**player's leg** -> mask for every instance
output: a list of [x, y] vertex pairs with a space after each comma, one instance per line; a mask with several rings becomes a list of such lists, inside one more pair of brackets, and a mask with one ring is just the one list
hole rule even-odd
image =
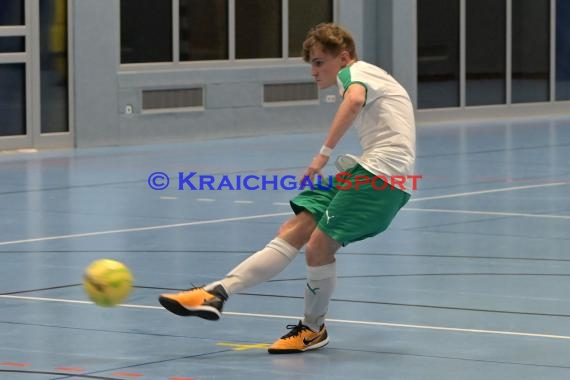
[[290, 325], [291, 331], [269, 347], [269, 353], [278, 353], [301, 352], [322, 347], [328, 343], [328, 337], [324, 323], [325, 317], [336, 282], [336, 263], [333, 257], [339, 248], [353, 242], [377, 235], [387, 228], [401, 207], [405, 205], [410, 195], [398, 189], [392, 189], [388, 186], [383, 187], [378, 184], [372, 185], [372, 182], [357, 188], [354, 182], [357, 176], [375, 177], [359, 165], [348, 170], [354, 180], [350, 189], [337, 193], [320, 219], [317, 227], [306, 247], [306, 255], [308, 267], [308, 277], [305, 292], [305, 311], [303, 320], [297, 325]]
[[271, 241], [265, 248], [254, 254], [236, 267], [223, 279], [214, 282], [202, 288], [194, 288], [187, 291], [175, 294], [164, 294], [159, 297], [159, 302], [168, 310], [178, 315], [187, 316], [196, 316], [207, 319], [216, 320], [220, 318], [223, 305], [229, 295], [268, 280], [272, 278], [283, 270], [294, 258], [302, 246], [306, 244], [315, 228], [336, 192], [336, 188], [328, 189], [321, 189], [303, 191], [291, 201], [291, 205], [296, 215], [285, 223], [281, 228], [276, 238]]
[[317, 228], [313, 234], [306, 248], [307, 275], [307, 279], [304, 298], [305, 304], [303, 324], [315, 331], [321, 330], [323, 326], [329, 303], [336, 285], [337, 276], [335, 255], [342, 245], [318, 228]]
[[378, 235], [388, 227], [401, 207], [408, 201], [410, 195], [398, 189], [386, 186], [381, 190], [382, 186], [375, 186], [371, 182], [356, 186], [357, 177], [373, 177], [372, 173], [358, 165], [350, 169], [353, 180], [351, 189], [338, 192], [325, 212], [307, 245], [306, 254], [308, 269], [308, 277], [305, 292], [305, 310], [303, 323], [315, 332], [323, 329], [325, 317], [336, 282], [336, 266], [335, 255], [339, 248], [350, 243]]
[[196, 316], [210, 320], [216, 320], [220, 318], [224, 303], [230, 295], [269, 280], [286, 268], [298, 254], [299, 250], [308, 240], [317, 223], [312, 215], [303, 210], [282, 225], [276, 238], [272, 240], [262, 249], [249, 257], [229, 272], [225, 278], [202, 287], [194, 288], [175, 294], [163, 294], [158, 298], [161, 305], [175, 314], [183, 316]]
[[265, 248], [252, 255], [232, 270], [228, 274], [225, 278], [206, 287], [207, 289], [219, 284], [223, 286], [229, 294], [236, 293], [269, 280], [277, 275], [291, 263], [298, 253], [300, 248], [306, 244], [316, 226], [316, 222], [310, 213], [304, 211], [294, 216], [282, 225], [276, 238], [269, 242]]
[[307, 280], [305, 288], [305, 307], [304, 318], [296, 325], [289, 325], [290, 332], [276, 341], [269, 347], [268, 351], [273, 354], [301, 352], [324, 347], [328, 342], [328, 336], [324, 322], [330, 300], [336, 285], [336, 267], [335, 254], [341, 245], [317, 228], [313, 233], [305, 249], [306, 259], [308, 267], [307, 274]]

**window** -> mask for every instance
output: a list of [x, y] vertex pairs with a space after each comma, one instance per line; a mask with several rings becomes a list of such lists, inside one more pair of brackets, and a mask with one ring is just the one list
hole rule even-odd
[[121, 20], [121, 63], [172, 62], [172, 0], [121, 0], [120, 4]]
[[228, 49], [228, 0], [180, 0], [179, 6], [180, 44], [180, 61], [187, 61], [212, 60], [221, 60], [228, 59], [229, 54]]
[[[418, 108], [460, 107], [538, 102], [548, 102], [552, 100], [570, 100], [570, 23], [570, 0], [417, 0], [418, 38], [418, 83], [417, 90]], [[556, 13], [556, 20], [551, 20], [551, 13]], [[551, 52], [554, 40], [556, 48], [555, 52]], [[551, 63], [551, 53], [555, 60]]]
[[0, 53], [25, 52], [25, 37], [18, 37], [20, 36], [12, 37], [4, 37], [0, 36]]
[[502, 104], [506, 103], [506, 0], [467, 0], [466, 5], [466, 106], [479, 105]]
[[259, 58], [277, 58], [282, 56], [282, 24], [282, 9], [280, 0], [236, 0], [236, 59]]
[[[121, 63], [125, 64], [138, 63], [202, 61], [248, 59], [275, 59], [300, 56], [303, 41], [310, 27], [322, 22], [333, 22], [333, 0], [120, 0], [121, 46]], [[177, 40], [173, 40], [173, 28], [176, 24], [179, 30], [175, 33]], [[284, 21], [283, 8], [287, 7], [288, 18]]]
[[26, 135], [26, 97], [25, 88], [26, 90], [25, 64], [21, 63], [13, 64], [0, 64], [0, 83], [3, 83], [0, 87], [0, 115], [2, 115], [2, 121], [0, 124], [0, 136], [5, 136]]
[[320, 23], [333, 21], [333, 4], [332, 0], [289, 0], [289, 42], [288, 51], [289, 57], [300, 57], [302, 54], [302, 44], [309, 29], [314, 26]]
[[417, 0], [418, 36], [418, 108], [454, 107], [459, 106], [459, 76], [460, 72], [459, 65], [459, 0]]
[[570, 23], [567, 21], [570, 20], [570, 0], [557, 0], [556, 16], [556, 100], [570, 100]]
[[512, 2], [512, 102], [515, 103], [548, 101], [550, 88], [549, 84], [550, 72], [550, 0], [517, 0]]
[[0, 0], [0, 26], [17, 25], [25, 25], [24, 14], [24, 4], [25, 0]]
[[40, 51], [50, 54], [40, 54], [40, 69], [41, 77], [40, 81], [41, 113], [41, 133], [56, 133], [69, 131], [68, 77], [67, 14], [68, 9], [67, 0], [40, 0]]

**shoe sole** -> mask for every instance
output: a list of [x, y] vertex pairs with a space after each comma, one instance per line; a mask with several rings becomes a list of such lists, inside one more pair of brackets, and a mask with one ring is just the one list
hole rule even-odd
[[303, 349], [268, 349], [269, 354], [288, 354], [301, 353], [322, 348], [328, 344], [329, 342], [328, 338], [326, 339], [313, 345], [308, 346]]
[[184, 306], [178, 302], [172, 299], [165, 297], [159, 296], [159, 303], [167, 310], [177, 315], [182, 316], [195, 316], [203, 319], [210, 320], [214, 321], [219, 319], [221, 315], [220, 311], [214, 307], [208, 306], [201, 306], [197, 308], [188, 308]]

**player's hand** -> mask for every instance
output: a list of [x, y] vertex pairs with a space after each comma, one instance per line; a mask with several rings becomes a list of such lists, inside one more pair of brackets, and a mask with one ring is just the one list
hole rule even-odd
[[315, 175], [323, 177], [322, 169], [327, 163], [330, 157], [320, 154], [316, 155], [311, 163], [304, 172], [302, 180], [307, 177], [310, 179], [311, 183], [314, 183], [314, 179]]

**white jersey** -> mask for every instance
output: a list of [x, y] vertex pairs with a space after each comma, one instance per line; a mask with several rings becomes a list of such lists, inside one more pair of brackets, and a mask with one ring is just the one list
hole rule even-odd
[[363, 85], [366, 89], [366, 99], [365, 104], [354, 123], [360, 142], [363, 151], [360, 157], [352, 156], [360, 165], [375, 175], [382, 175], [388, 178], [392, 176], [405, 176], [413, 174], [413, 170], [415, 159], [415, 125], [413, 107], [406, 90], [390, 75], [380, 68], [362, 61], [358, 61], [344, 68], [338, 73], [337, 82], [341, 97], [351, 84], [357, 83]]

